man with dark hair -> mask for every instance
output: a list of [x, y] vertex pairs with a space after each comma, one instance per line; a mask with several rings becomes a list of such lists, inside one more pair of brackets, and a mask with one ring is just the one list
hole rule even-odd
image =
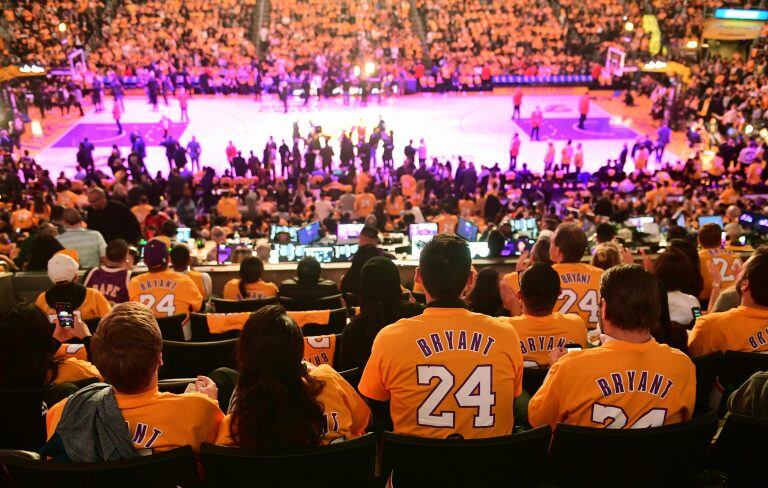
[[63, 219], [65, 232], [56, 237], [59, 242], [66, 248], [76, 250], [80, 258], [80, 264], [81, 268], [92, 268], [98, 266], [105, 254], [107, 245], [104, 238], [101, 233], [96, 230], [84, 228], [82, 217], [79, 211], [73, 208], [66, 208], [63, 213]]
[[91, 359], [108, 384], [98, 383], [87, 387], [53, 406], [47, 413], [46, 422], [49, 438], [55, 433], [60, 436], [66, 452], [72, 461], [83, 462], [109, 461], [139, 456], [133, 450], [149, 449], [159, 452], [189, 444], [197, 451], [202, 442], [214, 442], [223, 415], [216, 401], [217, 387], [210, 378], [198, 376], [192, 393], [176, 394], [158, 391], [158, 370], [162, 363], [162, 337], [157, 321], [150, 310], [144, 305], [128, 302], [117, 306], [101, 322], [90, 343]]
[[522, 315], [510, 318], [509, 321], [520, 336], [520, 345], [526, 362], [531, 361], [540, 366], [548, 366], [550, 352], [567, 344], [578, 344], [583, 348], [587, 348], [587, 331], [585, 323], [577, 314], [563, 314], [553, 311], [561, 291], [559, 275], [547, 264], [533, 264], [520, 276], [520, 289], [517, 294], [517, 298], [522, 304]]
[[137, 245], [142, 236], [141, 227], [137, 218], [126, 205], [114, 200], [108, 200], [106, 194], [103, 189], [96, 187], [88, 190], [89, 209], [87, 223], [89, 229], [99, 231], [107, 242], [122, 238], [130, 244]]
[[321, 298], [330, 296], [340, 293], [335, 282], [329, 280], [321, 279], [321, 274], [322, 270], [321, 265], [314, 257], [308, 256], [302, 259], [298, 264], [296, 269], [297, 277], [285, 280], [279, 286], [279, 295], [298, 300], [306, 299], [308, 300]]
[[600, 279], [604, 270], [585, 263], [581, 263], [581, 259], [585, 256], [588, 246], [587, 236], [579, 226], [573, 223], [563, 223], [558, 226], [553, 235], [550, 244], [550, 258], [554, 264], [553, 268], [560, 275], [562, 291], [556, 309], [561, 313], [576, 313], [586, 322], [588, 329], [593, 330], [598, 326], [599, 295]]
[[192, 260], [189, 247], [183, 244], [177, 244], [172, 249], [170, 253], [171, 264], [174, 271], [186, 275], [190, 277], [201, 294], [204, 300], [211, 296], [212, 290], [212, 279], [208, 273], [196, 271], [191, 269]]
[[724, 312], [709, 314], [698, 319], [689, 338], [689, 351], [694, 356], [701, 356], [718, 351], [728, 351], [757, 352], [768, 351], [768, 247], [760, 247], [745, 263], [743, 273], [736, 286], [741, 298], [741, 306]]
[[602, 331], [600, 347], [567, 353], [562, 349], [553, 350], [550, 354], [551, 368], [542, 386], [529, 402], [528, 419], [534, 427], [549, 425], [553, 428], [559, 423], [613, 429], [658, 427], [691, 419], [695, 402], [696, 386], [695, 367], [689, 358], [681, 351], [656, 342], [650, 331], [658, 326], [660, 307], [658, 284], [654, 277], [638, 265], [618, 265], [606, 271], [601, 280], [600, 292], [601, 296], [600, 315]]
[[610, 242], [616, 237], [616, 231], [614, 227], [610, 223], [606, 222], [602, 222], [597, 225], [595, 231], [596, 239], [599, 244]]
[[84, 281], [83, 286], [98, 289], [111, 303], [121, 303], [129, 301], [128, 290], [128, 283], [131, 277], [132, 260], [130, 256], [128, 243], [122, 239], [117, 239], [107, 244], [105, 257], [101, 266], [92, 269], [87, 275]]
[[698, 234], [698, 240], [702, 250], [699, 251], [700, 269], [703, 282], [703, 287], [699, 297], [701, 299], [707, 299], [711, 298], [713, 284], [711, 275], [709, 273], [709, 262], [719, 271], [721, 278], [721, 286], [723, 290], [728, 289], [736, 283], [736, 276], [741, 265], [741, 261], [736, 254], [723, 249], [722, 236], [723, 231], [721, 226], [715, 223], [708, 223], [701, 227]]
[[359, 387], [360, 392], [373, 401], [390, 402], [389, 410], [396, 433], [434, 438], [485, 438], [511, 434], [514, 422], [513, 401], [522, 391], [522, 356], [517, 335], [513, 328], [498, 319], [468, 311], [460, 297], [464, 290], [475, 283], [467, 241], [453, 234], [442, 234], [434, 237], [422, 250], [415, 280], [424, 286], [428, 306], [423, 314], [401, 320], [382, 329], [375, 338], [370, 358], [364, 370]]

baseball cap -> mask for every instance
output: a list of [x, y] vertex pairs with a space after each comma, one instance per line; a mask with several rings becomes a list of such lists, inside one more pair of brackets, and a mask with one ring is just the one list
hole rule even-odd
[[61, 252], [51, 257], [47, 264], [47, 271], [49, 277], [53, 283], [71, 282], [74, 281], [77, 276], [79, 265], [77, 261], [69, 255]]
[[365, 225], [361, 230], [360, 235], [368, 237], [374, 239], [379, 239], [379, 233], [378, 229], [370, 225]]
[[152, 239], [144, 246], [144, 263], [149, 267], [155, 267], [166, 263], [169, 256], [168, 246], [162, 241], [158, 239]]

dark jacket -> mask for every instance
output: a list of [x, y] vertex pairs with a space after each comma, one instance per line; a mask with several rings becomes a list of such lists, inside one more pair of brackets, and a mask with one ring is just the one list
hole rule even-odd
[[298, 300], [306, 300], [322, 298], [338, 294], [340, 293], [335, 282], [321, 279], [318, 283], [312, 284], [301, 283], [298, 279], [288, 279], [279, 284], [279, 292], [280, 296]]
[[98, 210], [91, 208], [88, 212], [87, 224], [89, 229], [99, 231], [102, 235], [107, 243], [119, 238], [125, 239], [128, 243], [136, 245], [141, 238], [141, 228], [137, 219], [128, 207], [121, 203], [114, 201], [109, 201], [104, 209]]

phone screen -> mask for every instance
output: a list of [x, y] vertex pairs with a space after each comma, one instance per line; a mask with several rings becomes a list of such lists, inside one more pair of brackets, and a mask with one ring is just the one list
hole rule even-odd
[[232, 248], [224, 244], [219, 244], [217, 247], [217, 264], [223, 264], [230, 260], [232, 252]]
[[566, 353], [569, 353], [573, 351], [582, 350], [582, 348], [580, 345], [576, 344], [566, 344], [565, 349], [566, 349]]
[[695, 319], [697, 319], [701, 317], [702, 315], [701, 308], [697, 307], [694, 307], [690, 309]]
[[58, 320], [60, 324], [64, 328], [72, 328], [74, 325], [74, 316], [71, 303], [65, 302], [58, 302], [54, 304], [54, 308], [56, 312]]

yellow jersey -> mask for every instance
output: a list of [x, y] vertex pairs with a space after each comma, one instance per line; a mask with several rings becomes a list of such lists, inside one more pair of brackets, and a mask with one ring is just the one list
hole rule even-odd
[[525, 315], [508, 318], [509, 323], [514, 327], [520, 339], [520, 345], [524, 360], [536, 362], [539, 366], [549, 366], [549, 352], [567, 344], [579, 344], [583, 349], [587, 347], [587, 328], [582, 318], [575, 314], [561, 314], [557, 312], [546, 316], [537, 316]]
[[[74, 310], [80, 312], [80, 318], [83, 320], [102, 317], [110, 313], [112, 308], [109, 302], [101, 292], [93, 288], [86, 288], [85, 298], [82, 304]], [[47, 304], [45, 291], [38, 296], [34, 304], [42, 310], [45, 314], [51, 318], [56, 316], [56, 311]]]
[[559, 423], [591, 427], [616, 429], [657, 427], [687, 420], [692, 416], [696, 394], [695, 368], [691, 360], [681, 351], [658, 343], [653, 339], [643, 343], [632, 343], [613, 339], [598, 348], [570, 352], [552, 365], [542, 386], [529, 402], [528, 417], [532, 426], [550, 425], [553, 429]]
[[222, 197], [219, 201], [217, 205], [217, 211], [219, 215], [225, 217], [229, 219], [238, 220], [242, 217], [238, 209], [238, 200], [234, 197]]
[[223, 298], [227, 300], [267, 299], [278, 295], [278, 288], [275, 284], [261, 280], [257, 282], [247, 284], [245, 287], [246, 293], [245, 297], [242, 296], [239, 289], [240, 279], [233, 279], [226, 282], [223, 292]]
[[52, 383], [57, 384], [73, 382], [91, 378], [97, 378], [100, 382], [103, 378], [97, 368], [89, 362], [75, 357], [68, 357], [58, 362], [56, 377]]
[[458, 434], [464, 438], [487, 438], [511, 434], [514, 422], [513, 401], [522, 392], [523, 360], [517, 332], [504, 321], [460, 308], [444, 308], [430, 307], [420, 316], [403, 319], [382, 329], [375, 338], [370, 358], [363, 373], [359, 388], [360, 393], [376, 401], [390, 401], [390, 411], [396, 433], [431, 438], [447, 438]]
[[332, 367], [336, 349], [336, 335], [313, 336], [307, 336], [303, 338], [305, 342], [303, 360], [313, 364], [318, 367], [323, 364], [327, 364]]
[[[350, 384], [328, 365], [321, 365], [309, 371], [310, 376], [326, 383], [316, 399], [323, 407], [326, 424], [321, 444], [324, 445], [338, 439], [348, 440], [361, 436], [364, 432], [370, 420], [370, 410], [364, 401]], [[231, 436], [231, 416], [227, 415], [221, 423], [216, 440], [216, 444], [227, 446], [233, 446], [234, 442]]]
[[724, 312], [708, 314], [697, 319], [689, 337], [688, 346], [691, 356], [702, 356], [718, 351], [764, 352], [768, 350], [768, 309], [741, 306]]
[[443, 234], [454, 233], [458, 224], [458, 218], [456, 215], [446, 214], [439, 214], [434, 220], [438, 227], [438, 233]]
[[167, 317], [178, 314], [187, 314], [200, 310], [203, 298], [197, 287], [189, 276], [167, 269], [162, 271], [145, 273], [131, 278], [128, 289], [130, 301], [140, 302], [150, 308], [156, 317]]
[[[160, 452], [190, 444], [197, 453], [202, 442], [214, 442], [223, 416], [217, 402], [200, 393], [175, 394], [166, 392], [161, 393], [155, 388], [142, 393], [129, 395], [115, 393], [115, 399], [128, 426], [135, 450], [151, 449], [155, 452]], [[47, 432], [49, 439], [55, 431], [67, 400], [65, 399], [53, 406], [46, 416]]]
[[354, 207], [355, 212], [358, 218], [364, 218], [373, 212], [376, 204], [376, 200], [375, 196], [371, 193], [362, 193], [357, 195], [355, 200]]
[[597, 328], [599, 320], [599, 310], [600, 300], [599, 296], [600, 282], [603, 270], [587, 264], [579, 263], [561, 263], [551, 266], [560, 276], [562, 291], [555, 308], [561, 314], [574, 313], [580, 316], [591, 330]]
[[708, 270], [710, 261], [719, 272], [722, 280], [722, 291], [734, 285], [737, 279], [737, 272], [742, 263], [740, 258], [736, 254], [720, 248], [714, 249], [703, 249], [699, 251], [700, 270], [703, 281], [703, 287], [699, 298], [704, 299], [709, 299], [712, 291], [712, 280]]

